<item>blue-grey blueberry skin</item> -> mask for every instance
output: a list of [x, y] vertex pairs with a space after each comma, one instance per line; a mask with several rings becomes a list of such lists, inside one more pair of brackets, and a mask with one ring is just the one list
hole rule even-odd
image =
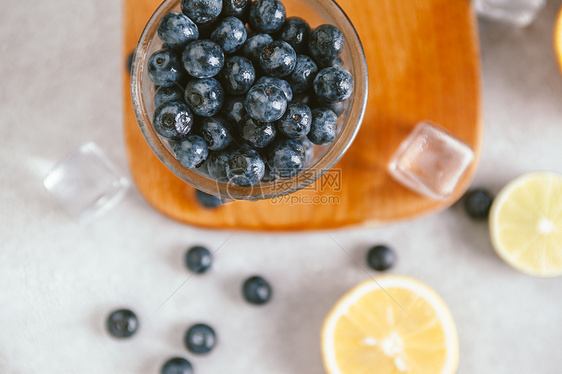
[[287, 100], [287, 101], [291, 101], [293, 97], [293, 92], [289, 83], [285, 80], [279, 78], [268, 76], [263, 76], [257, 80], [255, 84], [257, 85], [260, 84], [265, 83], [272, 84], [282, 89], [284, 93]]
[[[184, 259], [185, 266], [191, 271], [195, 273], [200, 274], [204, 273], [211, 268], [212, 264], [212, 255], [210, 251], [206, 248], [202, 246], [197, 245], [189, 248], [186, 253]], [[220, 197], [210, 195], [199, 190], [196, 190], [196, 197], [199, 198], [200, 196], [206, 198], [213, 196], [218, 198], [219, 202], [221, 201]]]
[[209, 152], [207, 163], [207, 168], [208, 172], [216, 181], [220, 182], [224, 182], [228, 181], [227, 172], [227, 164], [231, 157], [232, 153], [232, 146], [226, 149], [221, 151], [215, 151]]
[[313, 82], [315, 78], [318, 73], [318, 68], [315, 62], [309, 56], [303, 55], [297, 55], [295, 69], [285, 78], [290, 85], [294, 93], [302, 93], [312, 88]]
[[188, 134], [193, 126], [194, 120], [192, 113], [186, 104], [180, 101], [169, 101], [162, 104], [156, 108], [153, 117], [153, 126], [158, 133], [165, 138], [170, 139], [178, 139]]
[[225, 57], [222, 48], [214, 42], [210, 40], [197, 40], [188, 44], [182, 55], [182, 59], [183, 65], [188, 74], [196, 78], [208, 78], [213, 77], [218, 74], [223, 67]]
[[321, 145], [333, 142], [336, 137], [336, 128], [338, 121], [337, 115], [329, 109], [325, 108], [317, 108], [312, 111], [312, 122], [310, 131], [307, 136], [310, 141], [315, 144]]
[[109, 333], [113, 336], [117, 338], [128, 338], [135, 334], [138, 329], [139, 325], [138, 319], [135, 313], [128, 309], [120, 309], [112, 312], [108, 317], [106, 323], [106, 327]]
[[209, 149], [213, 151], [223, 150], [232, 142], [231, 127], [227, 120], [221, 117], [216, 116], [203, 119], [200, 130], [200, 134], [207, 143]]
[[264, 33], [262, 33], [248, 38], [244, 46], [243, 53], [245, 57], [249, 59], [255, 64], [259, 64], [259, 57], [262, 51], [265, 47], [273, 42], [273, 39], [271, 35]]
[[170, 87], [159, 87], [155, 92], [153, 100], [154, 108], [156, 108], [163, 103], [171, 101], [182, 101], [184, 97], [184, 90], [179, 86], [175, 85]]
[[204, 163], [208, 155], [208, 148], [204, 139], [196, 135], [187, 135], [187, 136], [171, 143], [173, 152], [176, 158], [184, 167], [189, 168], [198, 167]]
[[148, 74], [155, 85], [159, 86], [168, 87], [174, 85], [175, 83], [184, 79], [186, 75], [180, 59], [178, 55], [174, 51], [163, 49], [152, 54], [148, 62]]
[[271, 285], [264, 278], [260, 276], [252, 276], [244, 281], [242, 288], [242, 293], [245, 300], [250, 303], [256, 305], [262, 305], [270, 301], [273, 293]]
[[246, 97], [245, 95], [231, 96], [227, 95], [223, 105], [220, 112], [225, 118], [231, 122], [235, 123], [239, 123], [242, 119], [247, 113], [245, 109], [244, 104]]
[[265, 170], [265, 165], [261, 157], [257, 151], [248, 147], [242, 147], [233, 152], [227, 166], [227, 174], [229, 181], [238, 186], [247, 187], [255, 185], [263, 178]]
[[282, 117], [285, 112], [287, 106], [287, 102], [284, 91], [273, 84], [261, 83], [252, 87], [247, 94], [244, 105], [247, 112], [253, 119], [263, 122], [273, 122]]
[[252, 3], [250, 7], [249, 22], [252, 29], [260, 33], [274, 33], [280, 30], [286, 19], [286, 11], [284, 6], [280, 1], [274, 0], [257, 0]]
[[313, 104], [313, 108], [319, 108], [323, 107], [331, 110], [332, 111], [339, 117], [344, 113], [346, 101], [342, 101], [333, 103], [328, 103], [323, 101], [318, 98], [316, 98]]
[[306, 137], [300, 140], [300, 141], [303, 146], [305, 153], [305, 165], [309, 165], [312, 161], [314, 157], [315, 150], [314, 149], [314, 144]]
[[324, 24], [324, 25], [319, 26], [311, 33], [309, 43], [309, 50], [312, 57], [320, 64], [327, 64], [340, 55], [344, 48], [345, 42], [342, 32], [336, 26]]
[[337, 67], [344, 68], [344, 62], [341, 56], [339, 56], [325, 64], [321, 64], [320, 67], [322, 69], [328, 67]]
[[264, 47], [264, 48], [261, 52], [259, 62], [262, 69], [268, 75], [280, 78], [287, 76], [293, 71], [296, 65], [296, 53], [292, 47], [286, 42], [277, 40]]
[[287, 109], [284, 115], [275, 123], [279, 132], [290, 139], [300, 139], [306, 137], [306, 136], [310, 130], [312, 118], [310, 108], [306, 105], [295, 101], [293, 101], [288, 103]]
[[161, 370], [160, 374], [193, 374], [193, 368], [190, 362], [183, 358], [178, 357], [174, 357], [165, 362]]
[[321, 70], [314, 80], [313, 87], [316, 94], [320, 100], [330, 103], [339, 102], [347, 99], [352, 95], [354, 87], [354, 80], [350, 72], [342, 68], [336, 67], [330, 67]]
[[251, 0], [223, 0], [223, 4], [222, 15], [225, 16], [234, 16], [240, 19], [246, 23], [248, 16], [249, 12], [249, 8], [252, 2]]
[[247, 38], [247, 32], [244, 23], [236, 17], [231, 16], [226, 18], [225, 18], [211, 34], [211, 40], [218, 44], [226, 54], [231, 54], [235, 52], [243, 46]]
[[246, 93], [251, 88], [254, 83], [256, 75], [253, 65], [249, 59], [241, 56], [233, 56], [227, 58], [223, 67], [218, 77], [226, 93], [233, 95], [240, 95]]
[[299, 141], [291, 139], [281, 139], [272, 144], [268, 151], [268, 162], [273, 174], [283, 178], [288, 178], [296, 175], [304, 168], [306, 159], [304, 148], [302, 144]]
[[207, 325], [199, 323], [190, 327], [187, 331], [184, 338], [184, 343], [186, 347], [191, 353], [198, 354], [205, 354], [211, 351], [215, 347], [216, 343], [216, 335], [214, 329]]
[[224, 101], [224, 92], [222, 87], [216, 79], [212, 78], [205, 78], [192, 80], [187, 85], [185, 91], [185, 101], [195, 114], [204, 117], [211, 117], [218, 113]]
[[242, 139], [246, 141], [250, 146], [257, 148], [264, 148], [273, 141], [277, 133], [274, 123], [260, 122], [255, 120], [249, 116], [245, 116], [238, 125], [239, 133]]
[[192, 20], [182, 13], [172, 11], [164, 15], [161, 20], [158, 27], [157, 32], [161, 40], [168, 46], [173, 49], [177, 49], [185, 47], [190, 42], [199, 39], [199, 32], [196, 24]]
[[308, 46], [309, 38], [311, 33], [311, 29], [308, 23], [303, 19], [299, 17], [289, 17], [284, 24], [279, 33], [278, 39], [282, 40], [290, 44], [297, 53], [308, 53]]
[[222, 0], [181, 0], [181, 8], [182, 12], [197, 24], [203, 24], [214, 21], [218, 17], [222, 10], [223, 2]]

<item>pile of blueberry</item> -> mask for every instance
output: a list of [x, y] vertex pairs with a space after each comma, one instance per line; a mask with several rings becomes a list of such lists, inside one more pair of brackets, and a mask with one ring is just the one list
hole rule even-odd
[[182, 165], [206, 173], [218, 181], [248, 187], [257, 183], [296, 176], [312, 158], [311, 151], [313, 144], [322, 145], [335, 141], [338, 118], [344, 111], [344, 103], [352, 94], [354, 83], [351, 73], [344, 68], [340, 55], [345, 43], [342, 32], [333, 25], [321, 25], [312, 30], [306, 21], [298, 17], [287, 18], [284, 6], [279, 0], [181, 0], [181, 12], [170, 12], [163, 16], [158, 26], [158, 35], [165, 45], [148, 59], [148, 73], [155, 85], [153, 126], [160, 136], [167, 139], [175, 156]]

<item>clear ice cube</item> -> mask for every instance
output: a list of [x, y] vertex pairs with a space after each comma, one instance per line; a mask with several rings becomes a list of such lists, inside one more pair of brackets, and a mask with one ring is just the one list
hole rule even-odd
[[508, 22], [520, 27], [525, 27], [532, 23], [541, 9], [546, 5], [546, 0], [476, 0], [474, 1], [476, 9], [480, 15], [490, 18]]

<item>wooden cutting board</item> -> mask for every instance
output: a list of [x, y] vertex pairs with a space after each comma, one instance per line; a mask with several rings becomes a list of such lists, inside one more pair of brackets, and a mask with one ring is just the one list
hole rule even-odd
[[[332, 172], [320, 180], [314, 188], [298, 192], [280, 201], [237, 201], [213, 210], [203, 208], [196, 202], [193, 188], [178, 178], [163, 165], [151, 151], [137, 124], [131, 103], [129, 74], [124, 74], [125, 139], [131, 173], [139, 191], [155, 209], [172, 218], [188, 224], [219, 229], [282, 230], [313, 230], [362, 225], [377, 225], [415, 217], [444, 209], [459, 199], [468, 187], [474, 175], [479, 158], [482, 141], [480, 62], [476, 19], [469, 0], [338, 0], [340, 4], [354, 24], [363, 43], [369, 68], [370, 98], [362, 127], [353, 145]], [[386, 170], [386, 165], [399, 144], [420, 120], [430, 120], [441, 125], [471, 146], [475, 153], [475, 159], [452, 196], [446, 201], [434, 201], [417, 195], [391, 179]], [[133, 51], [145, 24], [161, 0], [124, 0], [124, 59]]]

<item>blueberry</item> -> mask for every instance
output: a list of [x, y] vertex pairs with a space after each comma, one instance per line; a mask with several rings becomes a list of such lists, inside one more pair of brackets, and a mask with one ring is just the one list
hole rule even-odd
[[276, 135], [276, 130], [273, 123], [261, 122], [255, 120], [248, 115], [246, 115], [239, 124], [239, 129], [240, 135], [250, 146], [257, 148], [263, 148], [272, 142]]
[[316, 64], [309, 56], [303, 55], [297, 55], [295, 68], [286, 78], [292, 88], [293, 92], [297, 93], [301, 93], [305, 92], [312, 87], [313, 82], [318, 72], [318, 68]]
[[222, 87], [216, 79], [212, 78], [191, 80], [187, 85], [185, 91], [185, 101], [195, 114], [204, 117], [210, 117], [218, 113], [224, 101], [224, 92]]
[[232, 183], [238, 186], [247, 187], [252, 186], [259, 182], [264, 175], [265, 167], [264, 163], [258, 152], [251, 148], [243, 147], [233, 152], [226, 168], [228, 178]]
[[230, 144], [232, 140], [230, 125], [225, 118], [217, 116], [213, 117], [204, 118], [200, 130], [201, 135], [206, 142], [210, 150], [216, 151], [225, 149]]
[[236, 123], [240, 122], [242, 118], [246, 115], [246, 111], [244, 106], [244, 102], [247, 96], [243, 95], [240, 95], [238, 96], [227, 96], [221, 109], [221, 114], [228, 120], [232, 122]]
[[310, 164], [312, 161], [314, 157], [314, 145], [309, 139], [305, 137], [300, 140], [300, 141], [303, 146], [305, 153], [305, 164]]
[[289, 83], [285, 80], [279, 78], [268, 76], [263, 76], [256, 81], [256, 85], [258, 84], [265, 83], [272, 84], [282, 89], [287, 101], [291, 101], [293, 97], [293, 92]]
[[243, 46], [247, 37], [247, 32], [244, 23], [236, 17], [231, 16], [224, 19], [212, 33], [210, 38], [223, 49], [226, 54], [231, 54], [235, 52]]
[[187, 105], [179, 101], [172, 101], [163, 103], [155, 109], [153, 120], [153, 124], [156, 131], [162, 136], [169, 139], [176, 139], [182, 137], [191, 131], [193, 123], [193, 116]]
[[247, 112], [251, 117], [258, 121], [265, 122], [273, 122], [282, 117], [285, 112], [287, 105], [285, 94], [283, 90], [272, 84], [262, 83], [253, 86], [247, 94], [244, 105]]
[[209, 326], [205, 324], [200, 323], [192, 326], [188, 329], [185, 335], [184, 339], [184, 343], [187, 349], [191, 352], [195, 354], [205, 354], [211, 351], [215, 347], [216, 343], [216, 335], [214, 330]]
[[190, 42], [199, 39], [199, 32], [196, 24], [192, 20], [182, 13], [176, 12], [169, 12], [163, 16], [158, 26], [157, 32], [161, 40], [168, 46], [173, 49], [183, 48]]
[[467, 214], [472, 218], [476, 220], [483, 220], [488, 218], [489, 213], [491, 206], [493, 202], [493, 195], [488, 191], [484, 189], [478, 188], [469, 191], [465, 194], [464, 201], [464, 207]]
[[269, 75], [280, 78], [288, 75], [294, 70], [296, 63], [296, 52], [287, 42], [277, 40], [264, 47], [260, 54], [259, 61], [261, 68]]
[[276, 0], [257, 0], [252, 3], [250, 7], [249, 22], [252, 29], [260, 33], [273, 33], [279, 31], [283, 25], [286, 19], [286, 12], [285, 8], [281, 2]]
[[204, 273], [211, 267], [212, 261], [212, 255], [210, 251], [206, 248], [201, 246], [194, 246], [189, 248], [185, 255], [185, 264], [187, 268], [195, 273], [200, 274]]
[[262, 305], [268, 302], [272, 297], [272, 289], [270, 285], [263, 277], [259, 276], [252, 276], [244, 281], [242, 288], [242, 293], [245, 300], [250, 303], [256, 305]]
[[201, 166], [205, 161], [208, 155], [208, 148], [204, 139], [196, 135], [189, 135], [172, 143], [172, 149], [177, 160], [186, 168], [192, 168]]
[[231, 95], [238, 95], [246, 93], [254, 83], [256, 75], [254, 68], [250, 60], [241, 56], [234, 56], [226, 58], [224, 67], [219, 74], [219, 79], [222, 84], [225, 91], [226, 92]]
[[148, 62], [148, 74], [155, 85], [168, 87], [173, 85], [177, 82], [184, 79], [186, 75], [180, 59], [176, 53], [170, 50], [162, 49], [152, 54]]
[[208, 194], [204, 192], [199, 190], [195, 190], [196, 194], [196, 198], [199, 204], [204, 207], [210, 209], [216, 208], [222, 205], [223, 204], [223, 200], [219, 197], [214, 195]]
[[261, 33], [263, 34], [258, 34], [247, 39], [246, 44], [245, 42], [243, 53], [245, 57], [251, 60], [254, 64], [259, 64], [259, 57], [264, 47], [268, 45], [273, 42], [273, 38], [269, 34]]
[[247, 21], [247, 17], [249, 12], [249, 8], [251, 4], [252, 0], [223, 0], [223, 6], [222, 15], [227, 16], [234, 16], [244, 21]]
[[312, 119], [310, 108], [304, 104], [294, 101], [288, 103], [287, 110], [281, 119], [276, 122], [276, 125], [280, 133], [291, 139], [300, 139], [305, 137], [309, 133]]
[[289, 17], [284, 24], [279, 33], [278, 38], [290, 44], [297, 53], [308, 53], [308, 45], [311, 29], [309, 25], [306, 21], [301, 18], [297, 17]]
[[207, 168], [210, 175], [216, 180], [220, 182], [224, 182], [228, 181], [227, 172], [227, 164], [231, 157], [232, 152], [229, 150], [224, 150], [222, 151], [214, 152], [210, 152], [207, 162]]
[[317, 108], [312, 111], [312, 120], [310, 132], [308, 134], [308, 138], [313, 144], [321, 145], [329, 143], [334, 141], [336, 137], [336, 128], [338, 121], [337, 114], [326, 108]]
[[197, 24], [202, 24], [210, 22], [214, 20], [218, 17], [222, 10], [223, 0], [181, 0], [181, 11]]
[[305, 152], [302, 144], [298, 141], [290, 139], [282, 139], [276, 142], [268, 149], [268, 163], [273, 173], [278, 176], [285, 178], [291, 177], [299, 173], [303, 169], [305, 162]]
[[314, 90], [319, 99], [330, 103], [342, 101], [348, 99], [353, 92], [354, 82], [352, 75], [345, 69], [337, 67], [329, 67], [320, 71], [314, 80], [313, 85]]
[[126, 309], [122, 309], [114, 311], [110, 314], [107, 320], [107, 329], [111, 335], [117, 338], [126, 338], [130, 337], [135, 334], [139, 326], [138, 320], [136, 314], [130, 310]]
[[222, 48], [214, 42], [210, 40], [198, 40], [188, 44], [183, 53], [182, 56], [183, 65], [188, 74], [196, 78], [209, 78], [218, 74], [223, 67], [225, 58]]
[[193, 374], [193, 368], [190, 362], [183, 358], [178, 357], [174, 357], [165, 362], [161, 370], [161, 374]]
[[181, 87], [175, 86], [169, 87], [160, 87], [156, 90], [153, 101], [154, 107], [155, 109], [163, 103], [171, 101], [182, 101], [184, 97], [184, 91]]
[[387, 246], [383, 245], [378, 245], [373, 247], [368, 251], [367, 258], [367, 262], [370, 267], [375, 270], [380, 271], [384, 271], [390, 269], [394, 264], [396, 260], [396, 256], [393, 250]]
[[332, 25], [320, 25], [311, 34], [309, 42], [309, 50], [313, 58], [321, 64], [326, 64], [338, 57], [343, 50], [345, 42], [342, 32], [336, 27]]

